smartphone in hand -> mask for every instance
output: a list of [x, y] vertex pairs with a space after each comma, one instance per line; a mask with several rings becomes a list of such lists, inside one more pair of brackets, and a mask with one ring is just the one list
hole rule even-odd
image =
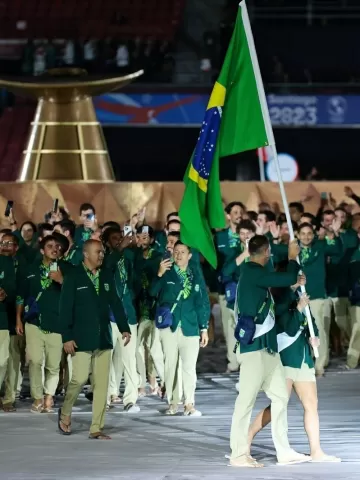
[[4, 217], [9, 217], [10, 215], [11, 210], [13, 207], [14, 201], [10, 200], [8, 200], [4, 215], [6, 216]]

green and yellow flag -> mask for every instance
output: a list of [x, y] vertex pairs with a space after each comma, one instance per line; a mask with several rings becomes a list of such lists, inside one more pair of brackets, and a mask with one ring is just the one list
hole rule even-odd
[[219, 158], [274, 144], [274, 140], [268, 110], [245, 1], [241, 1], [234, 30], [221, 72], [212, 92], [196, 146], [184, 178], [185, 190], [179, 212], [181, 223], [181, 238], [184, 243], [198, 250], [215, 269], [217, 265], [217, 258], [211, 228], [225, 228], [225, 220], [222, 202], [219, 174]]

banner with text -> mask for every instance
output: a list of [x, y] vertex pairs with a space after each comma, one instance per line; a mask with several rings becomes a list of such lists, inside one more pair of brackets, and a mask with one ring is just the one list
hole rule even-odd
[[[104, 95], [95, 99], [95, 106], [98, 119], [102, 124], [111, 125], [144, 125], [167, 126], [198, 126], [202, 123], [209, 95], [197, 94], [167, 93], [162, 94], [156, 93], [124, 94], [116, 93]], [[274, 127], [332, 127], [360, 126], [360, 95], [301, 95], [269, 94], [267, 98], [271, 120]]]

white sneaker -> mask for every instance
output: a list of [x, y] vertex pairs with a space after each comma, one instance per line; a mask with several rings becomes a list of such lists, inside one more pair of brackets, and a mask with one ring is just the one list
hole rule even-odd
[[127, 404], [129, 405], [124, 406], [124, 411], [127, 413], [136, 413], [140, 412], [140, 407], [138, 405], [130, 403], [131, 404]]

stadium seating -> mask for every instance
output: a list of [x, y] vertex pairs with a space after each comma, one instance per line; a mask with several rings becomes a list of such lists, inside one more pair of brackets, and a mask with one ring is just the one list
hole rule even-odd
[[[152, 36], [167, 39], [172, 38], [180, 21], [185, 0], [123, 0], [68, 0], [0, 0], [0, 37], [5, 38], [51, 38], [92, 37], [96, 38], [113, 37]], [[20, 21], [26, 22], [26, 29], [18, 29], [16, 24]]]

